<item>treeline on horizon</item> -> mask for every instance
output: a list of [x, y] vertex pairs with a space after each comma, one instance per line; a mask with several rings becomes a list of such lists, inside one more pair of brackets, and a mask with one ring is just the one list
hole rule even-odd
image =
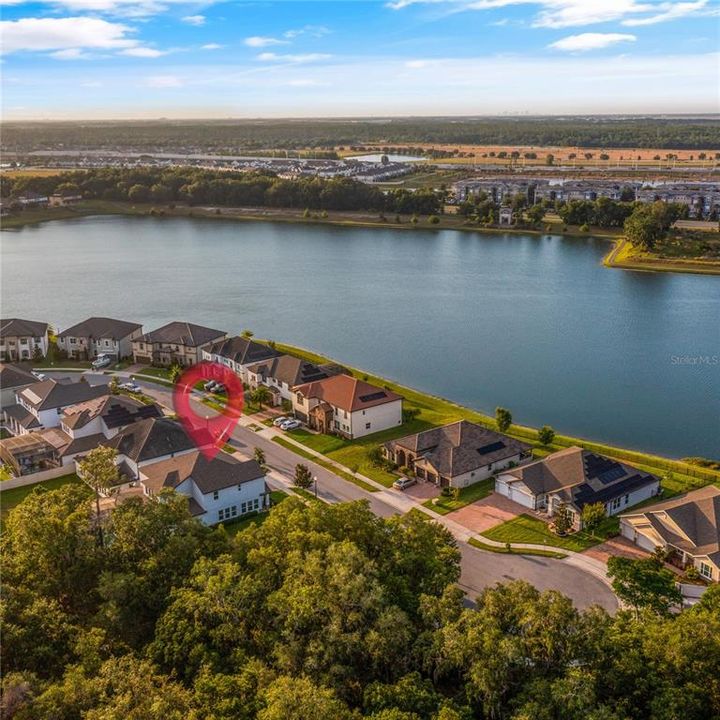
[[35, 490], [2, 520], [2, 716], [10, 720], [363, 720], [705, 720], [720, 717], [720, 585], [709, 588], [698, 605], [675, 616], [652, 599], [612, 616], [597, 606], [580, 612], [566, 596], [516, 581], [485, 590], [469, 609], [458, 586], [461, 552], [448, 530], [416, 513], [384, 519], [372, 514], [366, 501], [332, 506], [287, 497], [261, 525], [244, 529], [231, 538], [222, 528], [211, 529], [190, 517], [186, 499], [166, 490], [158, 503], [131, 497], [103, 518], [100, 533], [86, 486], [70, 485], [54, 491]]
[[336, 147], [371, 144], [414, 143], [556, 146], [599, 148], [648, 148], [716, 150], [720, 148], [720, 123], [714, 118], [621, 118], [605, 117], [459, 118], [410, 118], [363, 120], [247, 120], [88, 122], [36, 123], [5, 123], [2, 127], [2, 147], [7, 152], [60, 149], [134, 149], [142, 151], [175, 151], [205, 150], [217, 153], [236, 154], [261, 149], [317, 148], [330, 150]]
[[348, 178], [325, 179], [314, 177], [283, 179], [269, 173], [253, 172], [226, 172], [187, 167], [167, 169], [146, 167], [134, 169], [103, 168], [68, 172], [53, 176], [22, 176], [15, 178], [5, 178], [2, 187], [2, 196], [9, 201], [28, 193], [73, 195], [79, 193], [86, 199], [95, 199], [164, 204], [176, 202], [229, 207], [250, 207], [307, 208], [315, 210], [362, 210], [408, 214], [433, 214], [441, 211], [443, 196], [430, 189], [419, 189], [414, 192], [403, 189], [394, 189], [384, 192], [377, 187]]

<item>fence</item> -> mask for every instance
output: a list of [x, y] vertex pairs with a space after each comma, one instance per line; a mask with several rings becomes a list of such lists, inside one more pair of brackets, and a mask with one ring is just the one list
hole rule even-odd
[[28, 486], [44, 481], [72, 474], [72, 466], [63, 466], [27, 475], [12, 478], [6, 481], [0, 482], [0, 493], [5, 490], [10, 490], [16, 488]]

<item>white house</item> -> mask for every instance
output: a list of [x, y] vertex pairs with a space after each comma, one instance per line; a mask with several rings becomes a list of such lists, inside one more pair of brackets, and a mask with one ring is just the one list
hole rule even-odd
[[66, 352], [69, 358], [91, 359], [103, 354], [108, 355], [117, 360], [132, 356], [132, 341], [142, 336], [142, 324], [101, 317], [92, 317], [59, 333], [57, 337], [58, 348]]
[[271, 390], [274, 398], [274, 404], [278, 405], [284, 400], [292, 402], [295, 388], [300, 385], [323, 379], [328, 377], [328, 372], [311, 362], [289, 355], [281, 355], [246, 366], [248, 386], [253, 390], [262, 385]]
[[394, 392], [375, 386], [348, 375], [341, 374], [296, 387], [293, 396], [293, 409], [295, 416], [307, 423], [311, 428], [324, 433], [340, 435], [349, 439], [354, 439], [402, 425], [402, 397]]
[[48, 351], [48, 323], [14, 318], [0, 320], [0, 361], [32, 360], [38, 353], [44, 357]]
[[487, 478], [497, 471], [518, 465], [532, 457], [532, 446], [471, 422], [464, 420], [390, 441], [383, 446], [386, 458], [401, 467], [407, 467], [409, 472], [422, 480], [432, 482], [442, 487], [463, 488]]
[[497, 476], [495, 484], [496, 492], [532, 510], [543, 511], [552, 517], [563, 504], [572, 514], [573, 526], [579, 529], [582, 525], [581, 515], [583, 507], [588, 504], [603, 503], [607, 515], [614, 515], [638, 503], [658, 495], [661, 491], [659, 478], [630, 466], [577, 447], [570, 447], [533, 463], [509, 470]]
[[140, 471], [140, 482], [147, 496], [158, 496], [163, 489], [171, 488], [189, 498], [191, 514], [208, 526], [267, 509], [270, 503], [270, 493], [266, 484], [264, 471], [255, 460], [241, 461], [226, 453], [220, 452], [210, 460], [196, 450], [181, 456], [152, 463], [142, 467]]
[[248, 366], [280, 356], [280, 353], [268, 345], [256, 342], [249, 338], [236, 336], [231, 338], [224, 339], [214, 343], [202, 349], [202, 359], [206, 361], [215, 362], [226, 366], [240, 377], [244, 383], [248, 383]]

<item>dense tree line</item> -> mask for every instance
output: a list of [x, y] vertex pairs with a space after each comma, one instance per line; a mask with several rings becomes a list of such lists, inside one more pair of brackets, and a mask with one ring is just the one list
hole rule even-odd
[[240, 153], [259, 149], [332, 148], [339, 146], [388, 145], [400, 143], [431, 143], [556, 146], [694, 149], [717, 150], [720, 146], [720, 127], [714, 119], [688, 118], [535, 117], [531, 118], [399, 118], [379, 122], [375, 120], [262, 120], [152, 121], [45, 123], [4, 123], [2, 129], [2, 144], [5, 152], [23, 152], [46, 149], [106, 149], [129, 148], [148, 151], [206, 150], [224, 153]]
[[399, 188], [387, 191], [349, 178], [324, 179], [312, 176], [285, 180], [272, 174], [216, 171], [189, 167], [171, 168], [144, 167], [131, 169], [101, 168], [84, 171], [72, 171], [53, 176], [25, 176], [4, 179], [2, 189], [3, 197], [11, 200], [29, 192], [46, 193], [80, 194], [85, 198], [163, 204], [179, 202], [195, 205], [214, 205], [230, 207], [249, 206], [264, 206], [284, 208], [305, 208], [329, 210], [368, 210], [382, 212], [430, 214], [441, 211], [443, 196], [430, 189], [420, 189], [414, 192]]
[[663, 607], [620, 612], [614, 618], [598, 607], [579, 612], [566, 597], [518, 581], [484, 591], [473, 609], [465, 607], [459, 587], [459, 551], [447, 530], [414, 514], [382, 520], [363, 503], [328, 506], [286, 498], [263, 524], [229, 537], [223, 529], [208, 529], [189, 516], [185, 499], [169, 494], [160, 502], [125, 501], [106, 520], [100, 543], [87, 491], [74, 485], [50, 492], [38, 489], [7, 515], [2, 536], [2, 713], [5, 718], [76, 720], [432, 720], [704, 720], [720, 716], [720, 591], [709, 589], [698, 606], [672, 617]]

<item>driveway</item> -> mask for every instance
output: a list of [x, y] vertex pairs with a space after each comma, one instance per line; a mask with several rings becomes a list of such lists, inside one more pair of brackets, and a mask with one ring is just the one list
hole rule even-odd
[[524, 507], [497, 494], [494, 493], [487, 497], [453, 512], [449, 516], [457, 523], [476, 533], [480, 533], [514, 518], [520, 514], [528, 511]]
[[624, 537], [618, 536], [598, 545], [592, 547], [586, 550], [583, 554], [606, 563], [610, 557], [625, 557], [633, 559], [649, 558], [650, 553], [642, 549]]

